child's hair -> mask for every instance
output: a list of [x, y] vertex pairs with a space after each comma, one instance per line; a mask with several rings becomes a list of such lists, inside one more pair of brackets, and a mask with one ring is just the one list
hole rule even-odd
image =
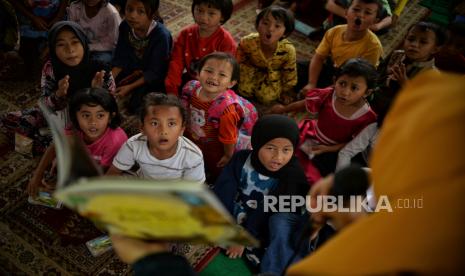
[[191, 7], [191, 11], [193, 15], [195, 6], [202, 4], [208, 5], [209, 7], [217, 9], [221, 11], [222, 18], [221, 23], [221, 24], [225, 24], [230, 18], [232, 14], [233, 10], [233, 4], [231, 0], [193, 0], [192, 6]]
[[375, 67], [370, 63], [366, 60], [362, 58], [353, 58], [346, 61], [336, 72], [335, 76], [335, 80], [344, 75], [352, 77], [357, 77], [361, 76], [366, 80], [367, 88], [371, 89], [375, 88], [377, 80], [378, 75]]
[[99, 105], [106, 111], [110, 113], [110, 117], [109, 128], [116, 129], [121, 123], [121, 118], [116, 101], [114, 97], [108, 90], [101, 88], [85, 88], [77, 91], [71, 98], [69, 102], [69, 115], [74, 128], [80, 129], [80, 127], [77, 118], [77, 112], [81, 109], [82, 105], [96, 106]]
[[[377, 11], [376, 18], [381, 18], [383, 9], [383, 5], [381, 1], [379, 0], [357, 0], [360, 2], [367, 4], [371, 4], [373, 3], [377, 5]], [[351, 0], [349, 7], [355, 2], [355, 0]]]
[[257, 15], [255, 23], [255, 27], [258, 28], [259, 23], [261, 20], [263, 18], [269, 14], [271, 14], [276, 20], [280, 21], [284, 24], [285, 28], [285, 32], [283, 38], [289, 36], [294, 30], [295, 26], [295, 22], [294, 17], [290, 11], [289, 10], [279, 6], [273, 5], [271, 5], [264, 9]]
[[430, 22], [421, 21], [411, 26], [408, 31], [409, 32], [414, 29], [416, 29], [421, 32], [432, 31], [435, 35], [435, 41], [436, 46], [441, 46], [445, 44], [447, 42], [448, 38], [445, 29], [434, 23]]
[[159, 8], [160, 1], [158, 0], [137, 0], [140, 1], [144, 5], [145, 11], [149, 17], [149, 18], [155, 16]]
[[348, 206], [349, 204], [350, 196], [360, 196], [365, 197], [370, 184], [367, 172], [359, 166], [355, 165], [351, 165], [347, 167], [342, 169], [335, 174], [332, 189], [331, 187], [330, 195], [337, 196], [341, 196], [343, 201], [343, 206]]
[[150, 106], [170, 106], [178, 108], [181, 115], [183, 125], [187, 124], [187, 112], [185, 108], [177, 96], [171, 94], [167, 95], [162, 93], [151, 92], [145, 96], [143, 101], [143, 105], [140, 111], [140, 119], [143, 124], [144, 119], [148, 112]]
[[231, 81], [235, 81], [239, 82], [240, 74], [240, 70], [239, 65], [237, 61], [234, 56], [229, 53], [223, 52], [213, 52], [203, 57], [199, 62], [198, 67], [198, 71], [200, 72], [204, 66], [207, 60], [211, 59], [224, 60], [231, 64], [233, 68], [231, 77]]

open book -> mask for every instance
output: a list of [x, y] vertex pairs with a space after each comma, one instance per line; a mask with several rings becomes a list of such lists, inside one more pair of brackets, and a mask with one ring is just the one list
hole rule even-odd
[[38, 103], [52, 131], [56, 149], [58, 172], [57, 189], [53, 196], [66, 206], [77, 211], [81, 215], [94, 221], [97, 226], [105, 228], [110, 233], [151, 240], [178, 241], [226, 246], [236, 244], [256, 246], [257, 242], [252, 236], [243, 229], [237, 226], [232, 217], [205, 184], [181, 180], [173, 181], [160, 181], [136, 178], [114, 177], [105, 177], [99, 168], [89, 155], [82, 141], [76, 136], [65, 136], [63, 129], [59, 127], [52, 111], [42, 103]]

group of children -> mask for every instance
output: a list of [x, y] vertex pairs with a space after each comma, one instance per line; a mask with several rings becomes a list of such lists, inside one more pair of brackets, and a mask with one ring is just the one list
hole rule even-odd
[[[263, 9], [257, 16], [255, 24], [257, 32], [243, 37], [237, 46], [231, 35], [222, 25], [232, 16], [231, 0], [193, 0], [192, 11], [195, 23], [183, 29], [173, 43], [170, 32], [157, 17], [159, 5], [158, 0], [128, 0], [125, 5], [125, 19], [120, 23], [119, 15], [108, 1], [84, 0], [72, 3], [69, 8], [69, 21], [58, 21], [48, 31], [49, 59], [43, 67], [41, 84], [43, 101], [55, 111], [60, 111], [63, 126], [70, 135], [78, 135], [85, 143], [91, 155], [104, 169], [108, 175], [119, 175], [133, 169], [138, 177], [157, 179], [184, 179], [208, 183], [240, 225], [262, 241], [263, 252], [248, 252], [262, 260], [260, 272], [283, 273], [286, 263], [276, 267], [276, 259], [282, 249], [272, 230], [293, 223], [286, 219], [280, 220], [281, 226], [272, 225], [270, 215], [262, 211], [264, 195], [305, 195], [311, 185], [322, 177], [348, 165], [352, 157], [367, 150], [376, 139], [377, 129], [401, 85], [421, 71], [434, 68], [434, 55], [445, 41], [445, 36], [440, 28], [431, 23], [420, 22], [411, 27], [404, 42], [403, 51], [394, 53], [376, 70], [382, 54], [382, 45], [370, 28], [378, 19], [382, 6], [379, 0], [353, 0], [345, 12], [347, 24], [337, 26], [327, 31], [306, 70], [298, 74], [295, 48], [287, 38], [294, 30], [294, 18], [288, 10], [275, 6]], [[129, 138], [119, 126], [121, 121], [117, 102], [129, 95], [128, 111], [139, 114], [141, 132]], [[43, 176], [53, 160], [54, 152], [51, 146], [44, 155], [28, 186], [32, 196], [40, 189], [51, 189]], [[286, 115], [263, 115], [263, 113], [307, 112], [315, 118], [296, 122]], [[244, 247], [229, 247], [225, 253], [231, 257], [241, 257]]]

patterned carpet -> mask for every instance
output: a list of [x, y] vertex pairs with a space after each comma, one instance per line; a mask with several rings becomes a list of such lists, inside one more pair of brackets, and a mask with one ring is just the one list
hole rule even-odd
[[[84, 242], [101, 234], [90, 222], [67, 210], [58, 211], [39, 206], [28, 204], [25, 189], [28, 180], [39, 159], [36, 157], [32, 159], [14, 152], [13, 140], [0, 130], [0, 275], [125, 275], [130, 274], [129, 268], [118, 260], [112, 251], [98, 257], [93, 257], [87, 249]], [[25, 70], [15, 72], [16, 78], [0, 81], [0, 113], [16, 110], [35, 105], [39, 95], [39, 69], [23, 68]], [[390, 53], [401, 41], [410, 25], [426, 14], [426, 10], [415, 4], [419, 1], [410, 1], [397, 26], [381, 38], [386, 54]], [[254, 31], [256, 1], [248, 0], [238, 0], [234, 15], [225, 26], [237, 40], [242, 36]], [[189, 0], [178, 0], [174, 1], [162, 1], [160, 11], [173, 35], [176, 36], [180, 29], [193, 22]], [[317, 43], [298, 33], [294, 33], [290, 38], [296, 47], [299, 58], [308, 59]], [[137, 131], [134, 118], [130, 118], [123, 125], [130, 135]], [[202, 252], [190, 253], [197, 259], [192, 259], [191, 263], [198, 263], [201, 256], [208, 255], [208, 249], [202, 249]]]

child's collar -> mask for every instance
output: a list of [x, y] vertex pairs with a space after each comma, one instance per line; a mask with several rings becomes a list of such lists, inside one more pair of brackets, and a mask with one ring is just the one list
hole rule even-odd
[[[157, 22], [154, 20], [153, 19], [150, 25], [146, 34], [146, 37], [149, 36], [149, 35], [153, 29], [157, 26]], [[144, 39], [139, 37], [138, 37], [135, 32], [133, 28], [131, 28], [131, 31], [133, 35], [136, 39]]]

